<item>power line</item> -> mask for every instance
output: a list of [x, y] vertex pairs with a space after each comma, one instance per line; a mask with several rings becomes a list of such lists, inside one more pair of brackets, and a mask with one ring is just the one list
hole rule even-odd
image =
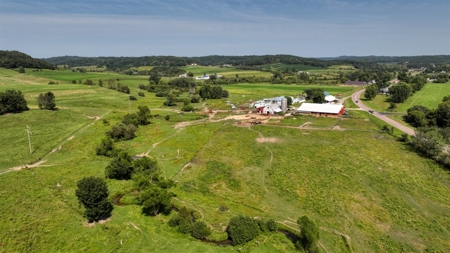
[[29, 126], [27, 125], [26, 131], [28, 135], [29, 146], [30, 154], [32, 154], [32, 149], [30, 135], [31, 134], [33, 133], [31, 132]]

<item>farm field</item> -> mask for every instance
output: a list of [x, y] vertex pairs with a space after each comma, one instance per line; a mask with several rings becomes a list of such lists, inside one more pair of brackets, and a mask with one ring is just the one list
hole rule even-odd
[[[0, 252], [11, 252], [236, 252], [238, 248], [217, 246], [199, 241], [178, 232], [166, 224], [171, 216], [146, 217], [141, 212], [141, 207], [130, 204], [122, 206], [116, 205], [109, 220], [102, 224], [88, 225], [82, 217], [83, 210], [75, 197], [76, 182], [86, 176], [104, 177], [104, 169], [110, 159], [95, 155], [95, 149], [107, 130], [129, 111], [136, 111], [138, 105], [149, 105], [153, 117], [150, 125], [139, 127], [134, 140], [116, 143], [119, 148], [127, 149], [131, 155], [146, 153], [157, 159], [163, 175], [176, 181], [174, 205], [191, 207], [201, 213], [204, 221], [215, 230], [210, 239], [221, 240], [227, 238], [223, 228], [234, 215], [243, 214], [253, 217], [272, 218], [287, 226], [296, 228], [296, 219], [305, 214], [317, 221], [320, 227], [319, 252], [401, 252], [444, 251], [450, 247], [450, 225], [448, 197], [450, 193], [450, 175], [433, 161], [423, 158], [390, 136], [381, 133], [377, 124], [367, 112], [350, 110], [350, 117], [341, 119], [304, 117], [299, 116], [282, 119], [272, 118], [260, 125], [252, 126], [227, 116], [246, 116], [237, 112], [209, 117], [196, 112], [180, 114], [177, 108], [162, 107], [163, 98], [156, 98], [152, 92], [129, 105], [127, 95], [103, 87], [74, 84], [47, 85], [49, 80], [70, 80], [81, 73], [54, 74], [60, 79], [51, 79], [51, 73], [42, 76], [20, 75], [15, 72], [0, 69], [0, 91], [15, 88], [25, 93], [31, 110], [21, 113], [0, 116], [0, 137], [13, 139], [23, 137], [19, 142], [10, 141], [3, 143], [0, 155], [0, 173], [8, 167], [28, 162], [28, 146], [23, 124], [30, 124], [39, 149], [31, 158], [46, 156], [42, 166], [0, 174], [1, 223], [0, 228]], [[224, 85], [230, 93], [230, 101], [237, 104], [250, 100], [283, 95], [294, 95], [314, 86], [255, 84]], [[298, 252], [286, 236], [278, 233], [262, 235], [240, 248], [241, 252]], [[37, 109], [35, 100], [38, 94], [50, 90], [55, 92], [58, 111], [41, 111]], [[107, 179], [111, 199], [120, 194], [132, 199], [132, 182]], [[354, 87], [328, 86], [317, 86], [333, 94], [352, 93]], [[204, 107], [226, 105], [224, 100], [205, 100]], [[140, 79], [129, 79], [130, 86], [136, 91]], [[212, 168], [207, 166], [211, 161], [221, 166]], [[228, 207], [228, 211], [219, 211], [220, 206]], [[163, 119], [168, 113], [171, 117], [169, 121]], [[127, 76], [114, 77], [125, 81]], [[51, 147], [59, 147], [53, 153]]]
[[[402, 112], [406, 113], [407, 109], [415, 105], [422, 105], [427, 107], [431, 109], [436, 109], [441, 102], [443, 97], [450, 95], [450, 87], [448, 84], [428, 83], [420, 90], [407, 99], [404, 103], [398, 104], [398, 107], [393, 111], [398, 112]], [[387, 111], [389, 104], [387, 100], [388, 96], [383, 95], [379, 94], [376, 98], [370, 101], [369, 100], [361, 99], [366, 104], [370, 107], [377, 111]]]

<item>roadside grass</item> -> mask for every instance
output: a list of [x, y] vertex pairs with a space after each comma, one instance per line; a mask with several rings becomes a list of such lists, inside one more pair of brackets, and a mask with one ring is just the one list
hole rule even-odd
[[364, 98], [364, 94], [362, 94], [360, 100], [365, 104], [372, 109], [376, 111], [384, 112], [388, 111], [388, 109], [390, 105], [389, 100], [389, 96], [378, 94], [374, 99], [370, 100]]

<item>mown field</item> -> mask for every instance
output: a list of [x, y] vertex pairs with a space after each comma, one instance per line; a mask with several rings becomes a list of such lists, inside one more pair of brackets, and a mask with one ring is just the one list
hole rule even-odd
[[[90, 175], [104, 177], [104, 169], [110, 159], [95, 155], [95, 149], [107, 130], [127, 112], [136, 110], [138, 105], [148, 105], [154, 117], [151, 125], [140, 127], [134, 140], [118, 143], [119, 147], [129, 150], [130, 154], [147, 153], [158, 160], [164, 175], [177, 181], [175, 204], [194, 208], [214, 230], [211, 239], [224, 239], [227, 235], [222, 231], [231, 217], [238, 214], [274, 219], [289, 226], [295, 226], [295, 219], [306, 214], [316, 220], [320, 227], [319, 252], [445, 252], [450, 246], [450, 222], [448, 197], [450, 193], [450, 175], [432, 161], [421, 157], [404, 145], [388, 135], [381, 134], [377, 122], [364, 111], [350, 111], [350, 118], [336, 119], [302, 117], [298, 116], [251, 127], [234, 125], [234, 120], [211, 122], [197, 113], [179, 114], [176, 108], [162, 107], [163, 100], [150, 93], [129, 105], [125, 94], [95, 86], [65, 84], [48, 85], [48, 80], [72, 80], [71, 72], [55, 74], [59, 79], [51, 79], [52, 73], [40, 76], [20, 75], [12, 71], [0, 70], [0, 90], [13, 88], [23, 90], [32, 110], [23, 113], [0, 116], [1, 128], [0, 137], [13, 139], [20, 135], [24, 138], [21, 142], [3, 142], [0, 154], [1, 167], [19, 164], [30, 159], [27, 155], [28, 147], [23, 124], [31, 124], [31, 130], [49, 132], [41, 135], [48, 142], [36, 140], [43, 151], [36, 156], [45, 156], [46, 160], [41, 167], [0, 174], [0, 196], [2, 207], [0, 211], [0, 251], [11, 252], [237, 252], [237, 248], [210, 245], [181, 234], [166, 224], [171, 216], [144, 217], [138, 205], [115, 206], [111, 218], [104, 224], [87, 225], [82, 216], [83, 211], [74, 194], [77, 180]], [[239, 104], [245, 100], [276, 96], [306, 88], [293, 85], [263, 85], [241, 84], [226, 86], [232, 96], [228, 99]], [[240, 248], [240, 252], [297, 252], [287, 236], [278, 233], [263, 235]], [[58, 111], [39, 111], [34, 103], [38, 94], [49, 90], [55, 91]], [[111, 198], [119, 194], [130, 195], [132, 181], [107, 180]], [[324, 86], [331, 94], [351, 92], [351, 87]], [[141, 80], [117, 76], [135, 89]], [[207, 99], [205, 106], [225, 104], [225, 99], [219, 102]], [[221, 164], [220, 168], [206, 168], [209, 160]], [[219, 211], [219, 206], [226, 206], [230, 211]], [[170, 122], [163, 119], [166, 114], [171, 114]], [[185, 127], [174, 127], [180, 122], [186, 123]], [[48, 153], [52, 147], [59, 147], [54, 153]], [[12, 153], [21, 153], [23, 157], [15, 157]], [[184, 170], [180, 170], [186, 162], [190, 164]], [[93, 116], [103, 117], [96, 121]], [[308, 122], [307, 127], [298, 128]]]
[[[406, 112], [408, 108], [410, 108], [415, 105], [422, 105], [427, 107], [431, 109], [436, 109], [441, 102], [443, 97], [450, 95], [450, 85], [446, 84], [431, 83], [427, 83], [422, 89], [414, 94], [410, 97], [403, 103], [399, 104], [397, 108], [393, 111], [398, 112]], [[389, 107], [389, 103], [388, 96], [378, 94], [375, 99], [371, 100], [366, 100], [362, 99], [367, 105], [377, 111], [387, 111]]]

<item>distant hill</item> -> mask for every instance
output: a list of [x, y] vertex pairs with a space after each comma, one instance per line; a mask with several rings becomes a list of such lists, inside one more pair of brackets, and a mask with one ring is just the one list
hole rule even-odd
[[422, 56], [345, 56], [322, 58], [318, 59], [337, 61], [341, 60], [346, 61], [365, 61], [379, 63], [390, 63], [403, 64], [410, 68], [417, 67], [427, 67], [431, 65], [441, 65], [450, 64], [450, 55], [426, 55]]
[[228, 56], [210, 55], [212, 56], [193, 57], [159, 56], [127, 57], [91, 57], [65, 56], [48, 58], [44, 59], [50, 63], [57, 65], [69, 65], [70, 67], [81, 66], [105, 66], [109, 69], [125, 69], [142, 66], [184, 66], [192, 64], [205, 65], [203, 66], [214, 65], [221, 65], [228, 64], [237, 68], [252, 69], [258, 69], [264, 65], [280, 63], [283, 64], [300, 65], [298, 64], [319, 67], [328, 67], [332, 65], [351, 64], [358, 68], [372, 63], [363, 63], [358, 61], [346, 60], [325, 60], [314, 58], [306, 58], [290, 55], [266, 55], [258, 56], [254, 55], [250, 56]]
[[39, 59], [32, 58], [32, 57], [24, 53], [17, 51], [8, 51], [0, 50], [0, 67], [11, 69], [12, 68], [17, 68], [21, 66], [25, 68], [48, 69], [53, 69], [54, 65], [46, 61]]

